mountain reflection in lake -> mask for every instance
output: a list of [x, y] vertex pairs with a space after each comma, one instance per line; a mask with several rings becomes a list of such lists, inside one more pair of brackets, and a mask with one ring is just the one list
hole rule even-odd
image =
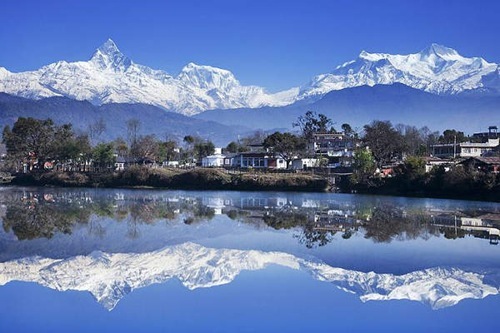
[[185, 191], [28, 188], [13, 187], [0, 189], [0, 216], [3, 227], [0, 236], [0, 290], [15, 281], [30, 282], [59, 291], [73, 290], [90, 292], [103, 307], [114, 312], [122, 298], [134, 290], [175, 279], [191, 290], [231, 284], [243, 272], [265, 271], [274, 265], [307, 274], [312, 281], [323, 281], [337, 288], [354, 294], [363, 301], [414, 300], [438, 309], [453, 306], [466, 299], [479, 299], [498, 294], [500, 285], [500, 258], [499, 251], [500, 207], [493, 203], [346, 195], [323, 193], [193, 192]]

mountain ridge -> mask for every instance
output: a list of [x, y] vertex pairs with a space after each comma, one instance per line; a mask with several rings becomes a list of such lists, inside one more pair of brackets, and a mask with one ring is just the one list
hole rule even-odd
[[78, 100], [86, 100], [95, 105], [114, 103], [138, 103], [154, 105], [163, 109], [187, 115], [193, 115], [207, 110], [247, 108], [280, 107], [300, 102], [311, 103], [333, 91], [366, 85], [370, 86], [399, 83], [421, 90], [440, 95], [457, 94], [464, 92], [479, 92], [486, 91], [491, 94], [500, 94], [500, 72], [498, 64], [490, 63], [479, 57], [466, 58], [460, 55], [456, 50], [437, 44], [432, 44], [418, 53], [405, 55], [395, 55], [362, 51], [357, 58], [338, 66], [332, 72], [317, 75], [304, 85], [275, 93], [268, 93], [264, 88], [257, 86], [242, 86], [231, 71], [215, 67], [190, 63], [183, 67], [178, 75], [174, 76], [165, 71], [137, 64], [121, 52], [113, 40], [107, 39], [93, 54], [89, 60], [72, 62], [60, 61], [44, 66], [37, 70], [14, 73], [0, 66], [0, 92], [33, 99], [62, 96]]
[[197, 114], [193, 118], [216, 121], [227, 126], [234, 126], [243, 125], [264, 130], [279, 127], [292, 129], [292, 124], [300, 116], [309, 110], [324, 114], [335, 122], [334, 126], [338, 128], [344, 123], [348, 123], [354, 128], [360, 129], [374, 120], [390, 120], [394, 125], [399, 123], [421, 127], [426, 126], [432, 130], [443, 131], [447, 129], [455, 128], [470, 134], [487, 130], [488, 126], [500, 124], [500, 96], [494, 95], [460, 94], [452, 95], [436, 95], [398, 83], [388, 85], [362, 86], [332, 91], [319, 98], [306, 103], [297, 102], [291, 105], [280, 107], [267, 107], [252, 109], [247, 108], [232, 110], [210, 110]]
[[136, 119], [140, 121], [139, 135], [155, 134], [158, 139], [176, 139], [180, 143], [185, 135], [194, 135], [209, 139], [217, 145], [224, 146], [240, 134], [246, 133], [250, 130], [244, 127], [223, 125], [216, 122], [196, 119], [172, 112], [168, 112], [155, 106], [142, 104], [135, 104], [113, 103], [96, 106], [87, 101], [79, 101], [65, 97], [57, 96], [36, 100], [11, 95], [0, 92], [0, 129], [7, 125], [12, 126], [19, 117], [30, 117], [38, 119], [51, 119], [57, 124], [71, 123], [78, 134], [88, 132], [88, 127], [100, 119], [104, 121], [106, 128], [99, 140], [113, 140], [119, 137], [126, 139], [127, 131], [127, 120]]

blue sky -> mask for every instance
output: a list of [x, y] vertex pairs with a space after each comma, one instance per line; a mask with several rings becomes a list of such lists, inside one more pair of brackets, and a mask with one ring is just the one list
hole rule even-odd
[[264, 86], [272, 92], [306, 83], [312, 76], [330, 71], [339, 64], [354, 59], [361, 51], [395, 53], [415, 53], [434, 42], [457, 49], [463, 56], [481, 56], [491, 62], [500, 63], [500, 46], [498, 42], [500, 2], [495, 0], [463, 1], [422, 0], [418, 1], [385, 0], [377, 1], [331, 0], [286, 1], [258, 0], [207, 0], [159, 1], [33, 0], [4, 0], [1, 7], [0, 22], [0, 66], [15, 72], [34, 69], [59, 60], [75, 61], [88, 59], [96, 48], [108, 38], [112, 38], [123, 52], [137, 63], [164, 70], [175, 76], [188, 61], [232, 70], [241, 83]]

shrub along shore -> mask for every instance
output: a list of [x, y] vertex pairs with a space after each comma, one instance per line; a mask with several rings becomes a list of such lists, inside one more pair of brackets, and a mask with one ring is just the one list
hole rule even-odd
[[321, 192], [329, 190], [328, 180], [322, 177], [306, 174], [282, 173], [229, 173], [224, 170], [216, 169], [192, 169], [188, 170], [176, 169], [153, 169], [145, 167], [132, 167], [122, 171], [109, 173], [53, 172], [46, 172], [23, 174], [15, 176], [11, 183], [16, 185], [54, 186], [77, 187], [92, 187], [113, 188], [126, 187], [130, 188], [141, 187], [194, 190], [230, 190], [253, 191], [298, 191]]

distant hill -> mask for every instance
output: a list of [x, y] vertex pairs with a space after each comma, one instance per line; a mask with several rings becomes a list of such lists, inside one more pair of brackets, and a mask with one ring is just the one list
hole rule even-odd
[[0, 93], [0, 125], [2, 129], [6, 125], [13, 125], [18, 117], [31, 117], [39, 119], [51, 118], [56, 124], [72, 123], [75, 130], [83, 132], [87, 131], [89, 125], [102, 118], [106, 125], [106, 130], [101, 139], [108, 140], [120, 137], [127, 138], [127, 129], [126, 122], [131, 119], [139, 119], [141, 124], [139, 134], [155, 134], [159, 139], [174, 138], [181, 140], [186, 135], [195, 135], [212, 140], [217, 145], [222, 146], [237, 138], [239, 134], [244, 133], [249, 130], [243, 127], [222, 125], [215, 122], [192, 118], [175, 113], [169, 112], [154, 106], [142, 104], [107, 104], [100, 106], [96, 106], [86, 101], [78, 101], [63, 97], [52, 97], [39, 100], [32, 100]]
[[254, 128], [267, 129], [281, 127], [291, 128], [291, 124], [301, 115], [310, 110], [325, 114], [335, 122], [338, 128], [343, 123], [349, 123], [353, 127], [359, 128], [373, 120], [389, 120], [394, 124], [401, 123], [418, 126], [427, 126], [431, 129], [441, 131], [448, 128], [455, 128], [469, 133], [486, 130], [489, 125], [500, 125], [500, 96], [475, 94], [437, 95], [412, 88], [402, 84], [397, 83], [390, 85], [362, 86], [330, 92], [320, 99], [309, 104], [300, 102], [295, 104], [283, 107], [267, 107], [255, 109], [217, 110], [206, 111], [193, 117], [205, 120], [215, 120], [220, 123], [234, 126], [243, 125]]

